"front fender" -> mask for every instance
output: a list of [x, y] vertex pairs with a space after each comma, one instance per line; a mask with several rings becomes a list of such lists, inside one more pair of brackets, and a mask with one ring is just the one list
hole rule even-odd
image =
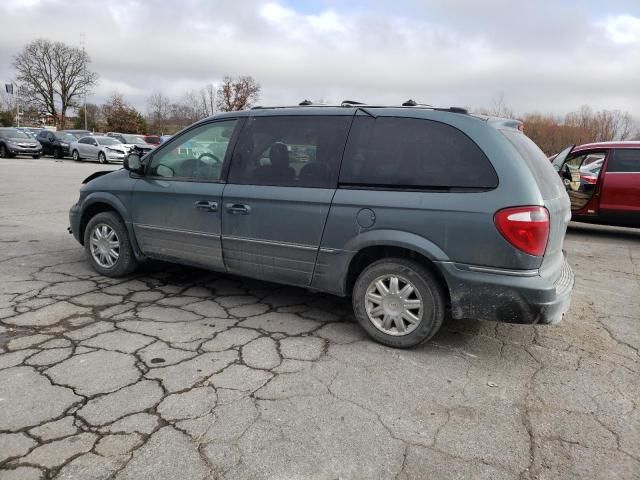
[[139, 247], [136, 239], [130, 214], [122, 201], [116, 194], [100, 191], [89, 193], [82, 203], [81, 208], [83, 218], [85, 213], [92, 205], [101, 204], [105, 204], [109, 206], [119, 214], [123, 220], [125, 224], [131, 245], [135, 255], [139, 259], [144, 257]]

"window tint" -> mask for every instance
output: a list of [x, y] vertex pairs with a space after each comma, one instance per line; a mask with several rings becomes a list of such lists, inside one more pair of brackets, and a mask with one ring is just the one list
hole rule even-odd
[[85, 137], [78, 140], [78, 143], [85, 144], [90, 144], [92, 143], [92, 139], [88, 137]]
[[229, 179], [230, 183], [242, 184], [331, 188], [335, 185], [340, 162], [351, 120], [351, 116], [280, 116], [278, 117], [255, 117], [250, 119], [244, 128], [234, 152]]
[[224, 160], [230, 139], [237, 121], [235, 119], [206, 124], [196, 128], [182, 135], [155, 154], [149, 168], [149, 175], [159, 177], [205, 181], [219, 181]]
[[614, 151], [613, 156], [609, 162], [607, 170], [609, 172], [640, 172], [640, 149], [618, 149]]
[[384, 187], [427, 188], [457, 187], [464, 188], [493, 188], [497, 186], [498, 180], [494, 169], [485, 155], [476, 144], [459, 130], [443, 123], [419, 119], [387, 117], [357, 117], [352, 128], [344, 158], [340, 176], [340, 183], [350, 185], [371, 185]]

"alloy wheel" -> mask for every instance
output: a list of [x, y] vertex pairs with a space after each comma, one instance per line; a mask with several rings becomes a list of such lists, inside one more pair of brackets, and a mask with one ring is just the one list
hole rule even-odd
[[377, 278], [371, 282], [366, 291], [365, 304], [366, 312], [371, 323], [379, 330], [388, 335], [399, 336], [407, 335], [416, 329], [422, 320], [423, 308], [423, 301], [417, 288], [407, 279], [399, 275], [389, 274]]
[[100, 266], [104, 268], [112, 268], [118, 260], [120, 255], [120, 242], [114, 229], [111, 226], [101, 223], [96, 225], [91, 233], [90, 240], [90, 250], [94, 261]]

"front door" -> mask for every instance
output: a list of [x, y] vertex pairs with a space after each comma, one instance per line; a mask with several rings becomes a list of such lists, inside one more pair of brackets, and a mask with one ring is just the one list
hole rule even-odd
[[572, 213], [579, 215], [593, 215], [597, 214], [597, 198], [593, 198], [597, 191], [598, 183], [600, 176], [600, 172], [603, 167], [606, 157], [606, 150], [595, 150], [593, 151], [583, 151], [571, 153], [561, 167], [560, 172], [564, 184], [571, 202], [571, 207]]
[[152, 155], [144, 177], [135, 184], [133, 192], [133, 218], [135, 235], [142, 252], [150, 257], [224, 271], [220, 235], [220, 220], [223, 188], [222, 175], [224, 161], [237, 123], [235, 118], [200, 125], [189, 130], [158, 148]]
[[335, 116], [270, 116], [249, 118], [241, 134], [234, 152], [228, 183], [224, 191], [222, 216], [223, 228], [223, 251], [227, 271], [257, 278], [302, 286], [310, 285], [318, 251], [328, 213], [337, 183], [338, 170], [352, 116], [339, 115]]
[[94, 160], [97, 159], [98, 151], [98, 147], [97, 143], [95, 139], [91, 137], [82, 137], [78, 142], [78, 147], [80, 156], [84, 159]]

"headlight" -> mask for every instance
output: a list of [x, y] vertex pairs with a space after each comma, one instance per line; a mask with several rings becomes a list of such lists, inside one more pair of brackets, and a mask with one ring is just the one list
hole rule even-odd
[[69, 145], [69, 143], [65, 143], [61, 142], [60, 145], [63, 147], [68, 147]]

